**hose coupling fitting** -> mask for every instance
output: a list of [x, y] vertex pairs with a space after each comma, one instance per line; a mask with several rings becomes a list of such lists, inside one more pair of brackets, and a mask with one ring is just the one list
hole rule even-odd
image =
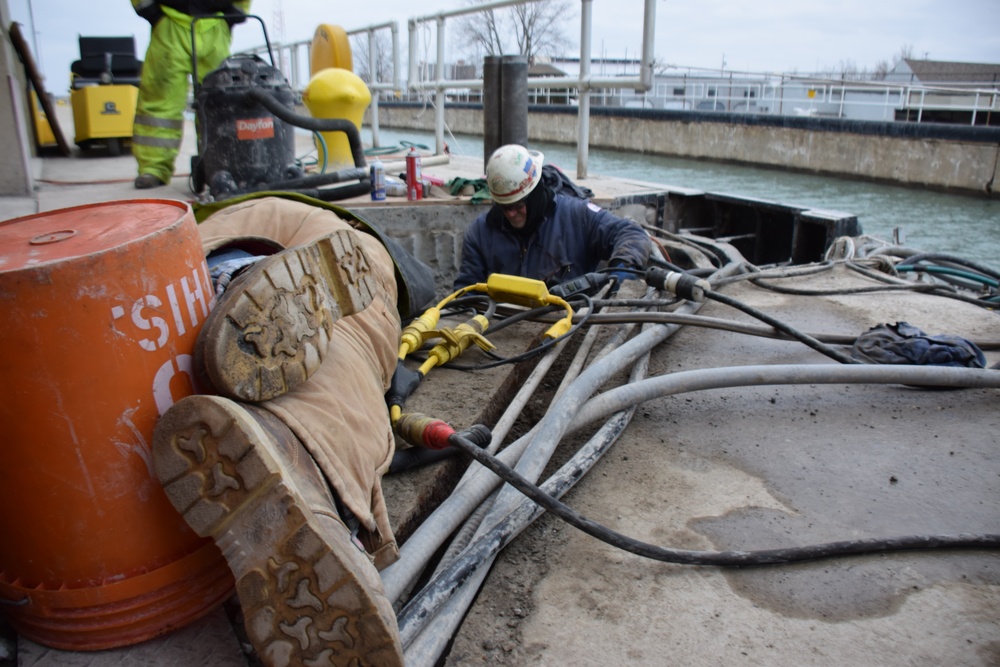
[[414, 446], [430, 449], [443, 449], [449, 445], [449, 437], [456, 432], [450, 425], [439, 419], [435, 419], [419, 413], [408, 413], [402, 415], [393, 427], [396, 434], [408, 443]]
[[492, 433], [489, 428], [482, 424], [476, 424], [464, 430], [457, 432], [457, 435], [471, 442], [481, 448], [487, 447], [490, 443], [492, 439]]
[[402, 330], [399, 358], [404, 359], [409, 352], [413, 352], [420, 348], [426, 340], [433, 336], [441, 315], [440, 308], [428, 308], [423, 314]]
[[686, 273], [670, 271], [657, 267], [647, 269], [645, 277], [646, 282], [649, 286], [662, 291], [668, 291], [687, 300], [697, 302], [704, 302], [706, 293], [711, 292], [711, 286], [709, 282]]

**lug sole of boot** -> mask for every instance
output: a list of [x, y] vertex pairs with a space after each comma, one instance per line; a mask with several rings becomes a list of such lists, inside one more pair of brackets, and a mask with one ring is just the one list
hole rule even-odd
[[215, 308], [221, 310], [206, 322], [196, 346], [196, 362], [217, 392], [235, 399], [253, 402], [265, 401], [285, 393], [306, 380], [319, 368], [328, 351], [334, 323], [367, 307], [374, 297], [375, 281], [366, 256], [354, 240], [354, 232], [341, 230], [302, 247], [288, 249], [276, 255], [261, 260], [245, 272]]
[[307, 507], [288, 469], [269, 451], [267, 434], [240, 406], [217, 396], [193, 396], [178, 403], [161, 418], [154, 435], [154, 467], [172, 503], [198, 535], [214, 538], [234, 575], [248, 635], [260, 659], [270, 667], [290, 665], [395, 665], [403, 663], [395, 616], [373, 565], [351, 542], [348, 529], [338, 520], [315, 513]]

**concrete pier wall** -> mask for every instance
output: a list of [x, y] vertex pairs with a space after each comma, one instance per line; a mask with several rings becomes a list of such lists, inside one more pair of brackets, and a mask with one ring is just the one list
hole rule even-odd
[[[707, 159], [854, 178], [932, 189], [996, 196], [1000, 158], [1000, 128], [892, 122], [884, 122], [725, 113], [592, 108], [590, 124], [590, 146], [676, 157]], [[577, 132], [577, 108], [532, 106], [529, 110], [529, 139], [575, 145]], [[412, 103], [381, 103], [379, 107], [379, 127], [434, 131], [434, 109]], [[450, 130], [457, 134], [482, 135], [482, 110], [477, 104], [446, 106], [445, 120]]]

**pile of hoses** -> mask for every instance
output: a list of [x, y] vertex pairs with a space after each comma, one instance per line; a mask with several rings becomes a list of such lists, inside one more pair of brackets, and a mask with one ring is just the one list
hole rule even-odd
[[[736, 300], [711, 290], [706, 297], [748, 313], [767, 325], [754, 329], [737, 323], [712, 321], [714, 327], [797, 340], [841, 363], [832, 365], [768, 366], [710, 369], [644, 379], [649, 352], [684, 324], [705, 321], [695, 314], [700, 304], [685, 300], [671, 313], [655, 311], [655, 307], [679, 302], [658, 298], [651, 290], [646, 299], [629, 301], [596, 299], [588, 305], [589, 333], [612, 321], [628, 326], [655, 320], [628, 342], [618, 341], [576, 376], [568, 372], [546, 416], [534, 429], [493, 456], [526, 398], [515, 400], [495, 431], [489, 447], [482, 449], [458, 433], [450, 437], [450, 444], [476, 460], [453, 493], [402, 546], [400, 562], [382, 572], [387, 595], [396, 605], [405, 597], [446, 538], [457, 531], [461, 536], [426, 584], [410, 598], [397, 616], [408, 664], [434, 664], [444, 650], [499, 550], [546, 510], [596, 538], [641, 556], [674, 563], [725, 566], [776, 564], [849, 555], [920, 549], [999, 548], [1000, 535], [919, 535], [845, 541], [783, 549], [711, 552], [674, 549], [639, 542], [588, 520], [558, 500], [615, 441], [640, 403], [659, 397], [710, 388], [775, 384], [869, 383], [965, 387], [1000, 387], [1000, 373], [987, 370], [929, 367], [862, 365], [835, 346], [851, 343], [851, 337], [806, 334]], [[770, 288], [767, 279], [786, 274], [826, 270], [833, 262], [814, 267], [763, 272], [730, 256], [731, 250], [700, 239], [683, 240], [704, 253], [717, 268], [696, 273], [715, 285], [756, 275], [754, 282]], [[609, 420], [565, 466], [540, 487], [535, 483], [557, 444], [566, 435], [604, 418]], [[594, 393], [613, 376], [629, 366], [635, 367], [628, 383], [594, 397]], [[590, 310], [611, 305], [652, 307], [652, 313], [595, 313]], [[562, 346], [555, 346], [539, 366], [549, 367]], [[918, 256], [908, 264], [926, 263], [931, 257]], [[968, 267], [986, 278], [986, 267]], [[501, 480], [510, 484], [495, 494]], [[461, 528], [462, 522], [471, 515], [469, 526]], [[663, 257], [656, 263], [671, 266]]]

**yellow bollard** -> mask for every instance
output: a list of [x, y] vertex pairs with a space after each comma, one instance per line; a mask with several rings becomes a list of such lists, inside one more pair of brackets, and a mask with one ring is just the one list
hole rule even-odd
[[310, 76], [314, 75], [324, 69], [331, 67], [335, 67], [353, 71], [353, 64], [352, 53], [347, 33], [342, 27], [328, 24], [321, 24], [317, 28], [310, 46]]
[[[371, 101], [371, 94], [366, 85], [358, 76], [347, 70], [339, 68], [327, 68], [316, 73], [309, 82], [303, 94], [303, 102], [314, 118], [329, 119], [333, 118], [349, 120], [360, 130], [362, 125], [364, 113]], [[356, 167], [347, 137], [343, 132], [321, 132], [326, 148], [317, 140], [318, 158], [320, 165], [325, 165], [326, 172]]]

